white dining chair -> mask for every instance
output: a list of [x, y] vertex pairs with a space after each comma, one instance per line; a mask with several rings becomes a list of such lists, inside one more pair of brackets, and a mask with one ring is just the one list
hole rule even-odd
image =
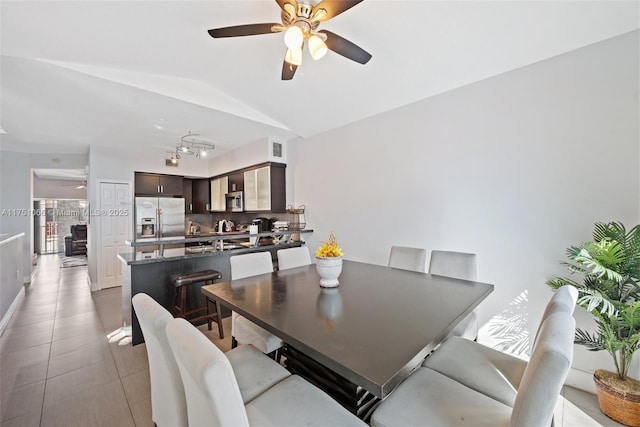
[[[509, 406], [513, 406], [527, 363], [525, 360], [488, 347], [473, 341], [454, 336], [447, 339], [431, 354], [426, 358], [422, 365], [481, 393]], [[549, 300], [539, 324], [533, 344], [534, 345], [541, 330], [543, 323], [549, 315], [558, 312], [573, 314], [578, 294], [577, 289], [570, 284], [557, 290]]]
[[426, 249], [402, 246], [392, 246], [390, 252], [388, 263], [389, 267], [414, 271], [424, 273], [426, 264]]
[[[279, 359], [278, 350], [283, 346], [283, 341], [278, 337], [272, 334], [234, 311], [232, 311], [232, 347], [234, 348], [239, 344], [245, 344], [252, 345], [261, 351], [266, 354], [272, 354], [277, 361]], [[270, 252], [257, 252], [247, 254], [237, 255], [230, 257], [231, 275], [231, 280], [236, 280], [257, 275], [269, 273], [273, 273], [273, 265]]]
[[311, 259], [308, 247], [304, 246], [296, 247], [278, 250], [277, 252], [278, 266], [279, 270], [283, 270], [302, 266], [312, 264]]
[[525, 369], [512, 407], [490, 397], [431, 369], [422, 367], [418, 369], [396, 388], [378, 407], [373, 413], [370, 423], [371, 427], [468, 425], [479, 426], [546, 427], [552, 425], [554, 410], [562, 387], [570, 369], [573, 358], [575, 320], [570, 313], [562, 312], [554, 312], [547, 317], [543, 323], [532, 356]]
[[[431, 274], [450, 277], [463, 280], [476, 281], [477, 271], [476, 254], [450, 251], [433, 250], [431, 254], [428, 273]], [[478, 333], [478, 321], [477, 310], [473, 310], [470, 314], [465, 317], [447, 336], [460, 336], [467, 339], [476, 340]]]
[[[173, 318], [171, 313], [145, 293], [137, 293], [132, 299], [133, 306], [140, 323], [145, 340], [149, 364], [152, 398], [152, 420], [159, 426], [187, 426], [187, 416], [183, 385], [173, 352], [168, 343], [165, 330], [166, 326]], [[243, 345], [231, 350], [225, 354], [233, 368], [240, 372], [237, 378], [242, 398], [245, 403], [249, 402], [266, 390], [291, 375], [284, 367], [270, 359], [252, 346]]]
[[132, 304], [143, 334], [146, 346], [149, 368], [151, 395], [152, 421], [159, 427], [167, 426], [182, 427], [188, 426], [187, 411], [184, 389], [178, 368], [165, 334], [165, 326], [174, 318], [167, 310], [146, 294], [138, 293], [132, 297]]
[[348, 411], [319, 389], [297, 375], [292, 375], [265, 391], [247, 404], [243, 402], [236, 377], [240, 371], [232, 367], [224, 353], [220, 350], [191, 324], [183, 319], [179, 318], [171, 321], [166, 328], [169, 343], [174, 352], [183, 382], [186, 396], [189, 426], [193, 427], [206, 426], [301, 426], [305, 425], [328, 426], [366, 426], [366, 424]]

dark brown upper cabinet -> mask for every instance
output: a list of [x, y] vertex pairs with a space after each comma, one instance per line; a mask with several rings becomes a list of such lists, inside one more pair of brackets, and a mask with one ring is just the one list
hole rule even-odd
[[234, 173], [230, 175], [229, 174], [229, 179], [228, 183], [229, 187], [229, 192], [242, 191], [244, 191], [244, 174], [240, 172], [238, 173]]
[[179, 197], [183, 197], [183, 177], [181, 176], [143, 173], [135, 172], [135, 192], [136, 196], [156, 196]]
[[210, 210], [210, 181], [207, 177], [207, 179], [194, 179], [192, 182], [192, 193], [193, 213], [208, 213]]
[[183, 196], [185, 200], [185, 213], [193, 213], [193, 180], [189, 178], [183, 178]]

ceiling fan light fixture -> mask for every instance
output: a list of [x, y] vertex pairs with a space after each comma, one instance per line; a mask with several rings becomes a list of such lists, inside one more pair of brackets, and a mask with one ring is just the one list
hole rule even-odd
[[299, 48], [302, 46], [304, 39], [304, 35], [302, 29], [296, 25], [292, 25], [285, 31], [284, 36], [284, 41], [286, 46], [290, 49], [294, 49]]
[[288, 48], [285, 57], [285, 61], [291, 65], [300, 66], [302, 62], [302, 48], [300, 47], [298, 48]]
[[314, 60], [318, 60], [325, 56], [328, 50], [328, 49], [324, 41], [319, 37], [313, 34], [308, 41], [308, 45], [309, 51], [311, 55]]

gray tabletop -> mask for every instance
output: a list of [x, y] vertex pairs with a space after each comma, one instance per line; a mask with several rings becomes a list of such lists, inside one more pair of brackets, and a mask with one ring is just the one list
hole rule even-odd
[[334, 289], [321, 289], [315, 265], [311, 265], [202, 287], [202, 292], [231, 308], [281, 338], [289, 345], [297, 349], [378, 397], [384, 397], [416, 368], [433, 348], [468, 314], [493, 291], [494, 285], [467, 281], [351, 261], [344, 261], [339, 287]]

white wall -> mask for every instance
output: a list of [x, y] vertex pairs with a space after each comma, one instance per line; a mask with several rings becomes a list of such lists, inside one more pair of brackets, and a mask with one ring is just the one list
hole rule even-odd
[[[198, 159], [193, 156], [182, 156], [178, 167], [166, 166], [165, 161], [166, 154], [162, 152], [138, 149], [133, 143], [128, 152], [117, 151], [106, 147], [95, 146], [90, 149], [89, 158], [88, 199], [91, 207], [98, 206], [97, 180], [110, 180], [129, 183], [133, 195], [134, 171], [198, 177], [207, 177], [211, 176], [209, 169], [209, 160], [204, 158]], [[94, 237], [97, 227], [95, 221], [90, 221], [88, 227], [88, 270], [92, 286], [97, 286], [97, 260], [95, 254], [98, 253], [97, 242]], [[133, 225], [133, 216], [130, 221]]]
[[52, 179], [41, 179], [36, 176], [33, 179], [33, 199], [74, 199], [79, 200], [86, 199], [87, 195], [86, 188], [77, 188], [83, 181], [56, 180]]
[[25, 292], [23, 284], [23, 261], [24, 235], [19, 234], [12, 237], [5, 235], [0, 235], [0, 334], [1, 336], [15, 310], [24, 296]]
[[[481, 324], [509, 308], [509, 303], [526, 291], [529, 330], [535, 331], [544, 306], [551, 294], [544, 282], [554, 275], [566, 273], [560, 265], [567, 247], [590, 239], [594, 221], [620, 220], [632, 227], [640, 221], [638, 70], [638, 31], [486, 80], [307, 139], [289, 151], [295, 184], [294, 203], [307, 205], [307, 223], [316, 230], [310, 242], [312, 249], [334, 229], [347, 259], [385, 264], [392, 244], [478, 253], [478, 280], [495, 284], [495, 291], [480, 307]], [[576, 348], [575, 367], [588, 371], [597, 367], [582, 348]]]
[[31, 176], [29, 162], [29, 153], [0, 152], [0, 233], [16, 234], [26, 233], [21, 242], [23, 246], [22, 264], [23, 279], [25, 283], [30, 282], [31, 266], [31, 258], [30, 243], [32, 228], [32, 216], [19, 214], [14, 209], [30, 209], [30, 189]]
[[279, 140], [274, 142], [282, 143], [283, 153], [282, 158], [275, 158], [272, 154], [271, 150], [273, 138], [264, 138], [257, 141], [246, 144], [236, 149], [225, 153], [210, 160], [210, 176], [214, 176], [262, 163], [270, 161], [287, 164], [287, 143]]

